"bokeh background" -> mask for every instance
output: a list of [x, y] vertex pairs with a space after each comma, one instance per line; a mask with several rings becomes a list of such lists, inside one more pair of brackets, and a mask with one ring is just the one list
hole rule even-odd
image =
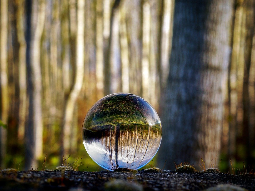
[[[195, 19], [195, 25], [179, 22], [181, 18], [207, 18], [209, 13], [217, 17], [217, 10], [222, 8], [212, 5], [205, 5], [210, 11], [201, 12], [204, 1], [197, 0], [190, 3], [178, 0], [28, 0], [1, 0], [0, 45], [0, 92], [1, 100], [0, 115], [1, 119], [0, 136], [0, 160], [1, 168], [34, 169], [54, 169], [60, 164], [70, 165], [79, 170], [101, 170], [98, 166], [89, 158], [82, 143], [82, 124], [87, 112], [96, 101], [108, 94], [120, 92], [129, 92], [142, 97], [150, 103], [158, 112], [162, 119], [173, 114], [164, 108], [166, 97], [172, 97], [166, 90], [174, 86], [167, 86], [171, 81], [171, 74], [170, 69], [172, 64], [170, 58], [173, 39], [172, 36], [178, 38], [178, 30], [196, 26], [198, 31], [204, 22], [211, 22], [207, 20]], [[222, 106], [224, 110], [221, 114], [220, 129], [216, 130], [220, 135], [220, 140], [213, 139], [209, 144], [219, 145], [219, 162], [210, 162], [212, 167], [219, 167], [223, 171], [245, 171], [247, 166], [253, 166], [255, 155], [255, 70], [254, 13], [255, 9], [254, 0], [232, 0], [226, 5], [230, 20], [228, 27], [221, 35], [227, 35], [228, 43], [228, 55], [220, 83], [222, 99]], [[214, 35], [208, 35], [208, 42], [213, 42], [217, 37], [217, 32], [220, 28], [209, 27], [210, 32]], [[181, 54], [195, 43], [187, 40], [179, 50], [179, 57], [186, 56]], [[173, 140], [181, 145], [185, 145], [185, 139]], [[197, 38], [196, 34], [188, 31], [190, 39]], [[163, 128], [173, 128], [170, 123], [164, 122]], [[146, 168], [156, 165], [157, 156]], [[170, 168], [165, 164], [161, 158], [161, 168]], [[206, 157], [202, 157], [200, 166], [204, 166]], [[163, 158], [168, 152], [162, 152], [158, 153]], [[206, 37], [209, 31], [204, 31], [201, 35]], [[185, 6], [184, 12], [180, 11], [180, 5]], [[225, 51], [223, 46], [215, 46], [220, 50]], [[179, 26], [175, 28], [174, 20]], [[195, 76], [199, 70], [194, 69]], [[198, 12], [188, 12], [194, 9]], [[185, 159], [184, 163], [190, 161]]]

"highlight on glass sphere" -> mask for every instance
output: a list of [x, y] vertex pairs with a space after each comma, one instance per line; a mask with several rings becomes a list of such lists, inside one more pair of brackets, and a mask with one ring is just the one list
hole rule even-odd
[[160, 118], [150, 104], [140, 97], [133, 94], [111, 94], [98, 101], [88, 112], [83, 124], [83, 143], [88, 154], [97, 164], [106, 169], [112, 171], [118, 169], [139, 169], [148, 163], [154, 157], [158, 150], [162, 139], [162, 131]]

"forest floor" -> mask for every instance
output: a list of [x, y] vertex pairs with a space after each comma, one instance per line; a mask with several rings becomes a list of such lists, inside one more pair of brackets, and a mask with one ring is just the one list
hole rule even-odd
[[[40, 171], [18, 171], [14, 169], [6, 169], [1, 171], [0, 172], [0, 190], [13, 190], [18, 191], [33, 190], [48, 190], [46, 191], [55, 190], [53, 191], [62, 190], [78, 191], [97, 190], [101, 191], [108, 190], [119, 190], [123, 191], [128, 190], [142, 190], [146, 191], [161, 190], [244, 190], [246, 189], [251, 191], [255, 189], [255, 174], [246, 174], [234, 175], [223, 173], [216, 171], [194, 172], [189, 173], [185, 172], [170, 171], [166, 170], [162, 171], [152, 170], [147, 171], [145, 170], [129, 172], [128, 171], [116, 172], [105, 171], [97, 172], [86, 172], [70, 170], [61, 171], [57, 170], [53, 171], [48, 170]], [[217, 189], [212, 188], [218, 186]]]

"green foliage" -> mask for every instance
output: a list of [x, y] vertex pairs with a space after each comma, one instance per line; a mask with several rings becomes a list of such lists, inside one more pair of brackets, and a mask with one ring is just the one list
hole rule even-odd
[[1, 120], [0, 121], [0, 126], [6, 129], [7, 129], [7, 125]]
[[182, 163], [176, 166], [176, 172], [181, 173], [192, 173], [197, 172], [197, 171], [194, 166], [188, 164], [184, 164]]
[[228, 163], [227, 154], [225, 153], [221, 153], [220, 158], [219, 166], [219, 170], [222, 172], [228, 172]]
[[214, 173], [215, 174], [220, 173], [220, 170], [216, 168], [209, 168], [201, 172], [206, 173]]

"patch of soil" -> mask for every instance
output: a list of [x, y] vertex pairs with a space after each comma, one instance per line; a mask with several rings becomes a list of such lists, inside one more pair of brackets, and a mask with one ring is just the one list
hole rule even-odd
[[0, 173], [0, 190], [13, 190], [17, 191], [30, 190], [48, 190], [46, 191], [55, 190], [53, 191], [60, 190], [98, 190], [104, 191], [106, 183], [113, 180], [118, 179], [136, 183], [142, 186], [143, 190], [204, 190], [210, 187], [213, 187], [220, 184], [225, 184], [236, 185], [251, 191], [255, 189], [255, 174], [232, 175], [218, 172], [204, 172], [186, 173], [166, 170], [158, 172], [144, 171], [144, 170], [132, 172], [111, 172], [107, 171], [95, 172], [85, 172], [69, 170], [67, 171], [28, 171], [2, 170]]

